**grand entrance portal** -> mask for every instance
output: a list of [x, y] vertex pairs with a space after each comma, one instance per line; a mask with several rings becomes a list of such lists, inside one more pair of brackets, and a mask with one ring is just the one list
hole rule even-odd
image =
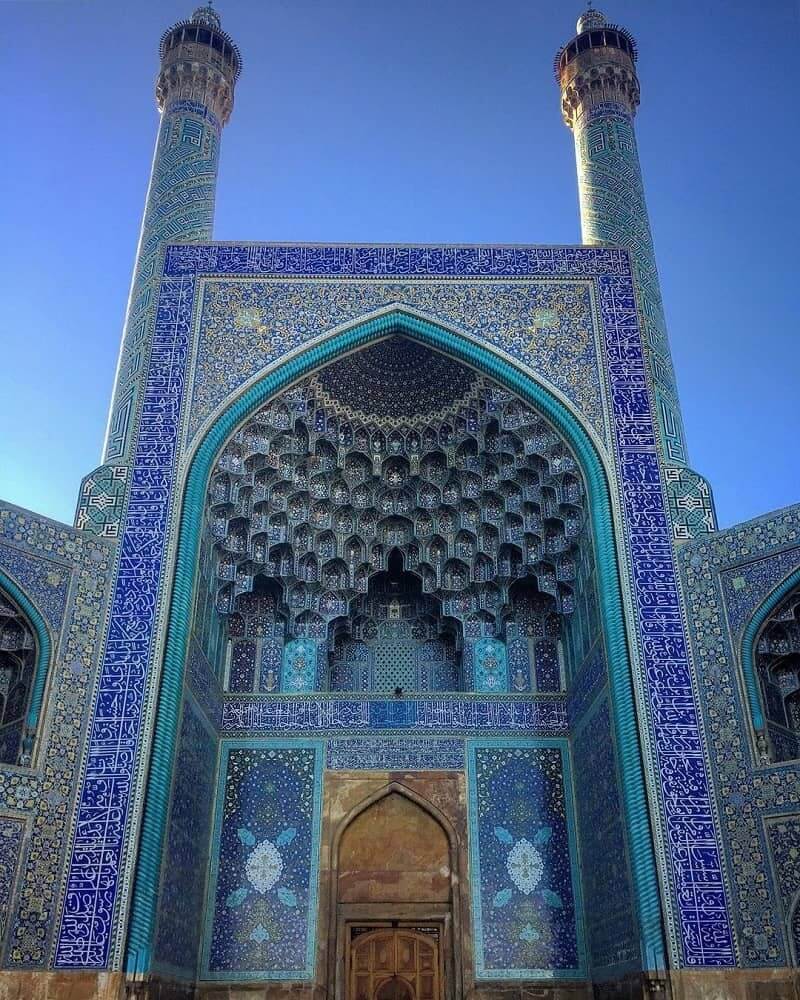
[[443, 994], [441, 989], [442, 977], [440, 941], [440, 928], [436, 926], [384, 926], [350, 924], [348, 928], [347, 980], [348, 984], [347, 1000], [441, 1000]]

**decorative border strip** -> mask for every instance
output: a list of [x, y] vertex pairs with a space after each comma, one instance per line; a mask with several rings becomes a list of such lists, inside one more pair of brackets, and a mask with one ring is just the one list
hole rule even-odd
[[648, 707], [647, 722], [656, 771], [655, 783], [663, 817], [666, 851], [673, 896], [677, 901], [684, 963], [688, 966], [734, 966], [735, 950], [728, 910], [721, 844], [708, 770], [703, 734], [678, 585], [672, 533], [661, 475], [650, 396], [632, 282], [602, 275], [598, 283], [614, 428], [614, 445], [619, 477], [625, 541], [638, 625], [638, 638]]
[[538, 730], [545, 734], [559, 734], [567, 732], [567, 708], [565, 699], [510, 700], [434, 699], [373, 700], [329, 699], [237, 698], [224, 700], [221, 729], [224, 733], [256, 731], [287, 732], [404, 730], [409, 729], [428, 732], [463, 731]]
[[423, 738], [354, 738], [328, 740], [326, 750], [326, 768], [332, 770], [404, 770], [412, 771], [435, 770], [463, 770], [465, 765], [465, 742], [459, 739]]
[[243, 245], [216, 243], [203, 246], [176, 245], [167, 247], [164, 272], [165, 277], [194, 277], [199, 274], [292, 276], [315, 275], [380, 277], [384, 276], [435, 277], [593, 277], [601, 275], [631, 275], [628, 251], [610, 248], [568, 247], [391, 245], [319, 245], [249, 244]]
[[80, 780], [80, 791], [54, 963], [57, 968], [107, 968], [113, 927], [118, 925], [119, 878], [137, 772], [142, 765], [140, 739], [151, 676], [157, 611], [163, 578], [168, 520], [175, 483], [175, 472], [194, 282], [185, 277], [162, 285], [131, 475], [128, 507], [122, 532], [102, 661], [90, 721], [88, 748]]
[[[609, 370], [629, 556], [641, 628], [641, 644], [663, 810], [672, 894], [666, 905], [678, 905], [685, 965], [733, 965], [735, 958], [726, 902], [720, 851], [680, 607], [627, 252], [602, 248], [438, 247], [306, 247], [210, 245], [168, 247], [136, 453], [131, 499], [122, 539], [123, 560], [114, 588], [111, 618], [82, 789], [57, 955], [61, 967], [107, 967], [113, 925], [121, 927], [120, 900], [124, 839], [140, 748], [147, 662], [156, 618], [168, 516], [174, 493], [174, 465], [195, 275], [199, 273], [462, 276], [597, 277]], [[436, 346], [497, 379], [537, 407], [569, 439], [587, 475], [597, 549], [601, 602], [607, 635], [614, 720], [622, 757], [622, 782], [646, 968], [664, 966], [660, 904], [642, 770], [607, 480], [589, 437], [568, 409], [527, 374], [464, 335], [398, 311], [358, 324], [288, 359], [234, 401], [202, 440], [191, 466], [185, 493], [171, 608], [130, 920], [127, 966], [131, 972], [149, 969], [157, 881], [167, 810], [199, 526], [208, 473], [217, 451], [236, 426], [281, 388], [338, 356], [387, 333], [401, 331]], [[109, 717], [115, 739], [109, 747]]]

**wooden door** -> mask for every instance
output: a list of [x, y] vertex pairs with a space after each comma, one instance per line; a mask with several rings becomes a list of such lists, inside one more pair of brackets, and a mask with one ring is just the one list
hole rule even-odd
[[439, 940], [438, 928], [430, 928], [423, 931], [412, 927], [380, 927], [373, 929], [351, 927], [348, 960], [348, 1000], [442, 1000]]

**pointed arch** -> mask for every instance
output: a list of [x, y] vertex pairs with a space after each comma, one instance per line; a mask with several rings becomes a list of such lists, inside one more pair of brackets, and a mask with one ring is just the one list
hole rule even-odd
[[[333, 834], [330, 853], [331, 862], [330, 873], [329, 925], [332, 929], [338, 927], [340, 851], [344, 836], [357, 820], [375, 806], [394, 795], [399, 796], [419, 809], [441, 829], [447, 841], [449, 857], [450, 897], [448, 906], [450, 925], [448, 930], [453, 954], [452, 969], [454, 996], [462, 996], [461, 959], [461, 944], [462, 938], [459, 858], [462, 847], [457, 831], [447, 816], [431, 801], [401, 781], [391, 780], [358, 802], [339, 820]], [[330, 948], [328, 956], [328, 983], [335, 983], [339, 948]]]
[[432, 802], [401, 782], [390, 781], [352, 807], [338, 823], [331, 843], [331, 851], [334, 863], [338, 868], [338, 856], [342, 838], [345, 832], [357, 818], [383, 799], [393, 794], [397, 794], [409, 800], [429, 815], [443, 830], [448, 841], [452, 863], [451, 870], [455, 871], [455, 860], [459, 846], [459, 838], [456, 830], [445, 814]]
[[52, 646], [48, 628], [42, 615], [18, 584], [0, 569], [0, 592], [5, 592], [17, 606], [28, 621], [36, 640], [36, 654], [32, 681], [25, 721], [25, 727], [29, 733], [35, 733], [39, 722], [49, 670]]
[[599, 593], [610, 665], [609, 680], [615, 734], [620, 758], [621, 783], [639, 923], [642, 958], [646, 968], [663, 968], [665, 960], [660, 897], [636, 715], [608, 473], [594, 432], [552, 388], [496, 350], [443, 323], [396, 305], [360, 318], [285, 356], [266, 374], [249, 383], [206, 431], [189, 460], [180, 510], [175, 570], [130, 914], [125, 964], [128, 973], [149, 971], [154, 930], [159, 871], [166, 828], [184, 668], [204, 502], [214, 460], [234, 431], [266, 402], [301, 379], [338, 358], [395, 334], [417, 340], [491, 377], [539, 411], [567, 441], [585, 474], [598, 569]]
[[741, 665], [752, 725], [757, 734], [765, 732], [766, 724], [763, 710], [761, 693], [755, 663], [755, 649], [760, 632], [777, 606], [796, 588], [800, 587], [800, 567], [781, 582], [762, 602], [753, 614], [744, 631], [741, 648]]

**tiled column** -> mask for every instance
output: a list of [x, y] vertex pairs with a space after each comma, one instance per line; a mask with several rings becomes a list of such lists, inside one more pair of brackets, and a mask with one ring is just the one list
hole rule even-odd
[[594, 245], [607, 243], [631, 249], [634, 261], [647, 351], [647, 364], [654, 393], [662, 455], [668, 465], [684, 466], [687, 460], [682, 421], [673, 366], [667, 336], [657, 269], [633, 124], [634, 115], [639, 102], [639, 84], [635, 69], [636, 46], [627, 30], [607, 24], [601, 12], [590, 10], [578, 20], [576, 37], [559, 52], [556, 62], [557, 78], [562, 90], [562, 111], [565, 123], [573, 130], [575, 140], [583, 242]]

